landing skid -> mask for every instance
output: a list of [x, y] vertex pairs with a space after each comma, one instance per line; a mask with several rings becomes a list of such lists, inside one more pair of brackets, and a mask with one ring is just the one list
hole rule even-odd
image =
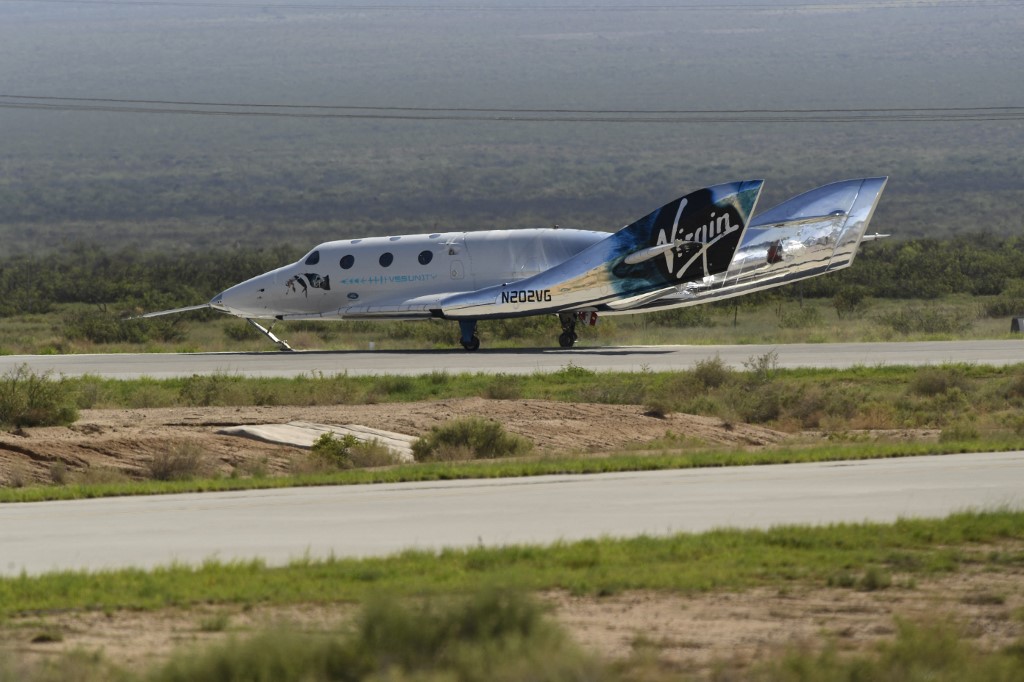
[[293, 351], [293, 350], [288, 343], [274, 335], [271, 330], [276, 322], [272, 323], [268, 328], [261, 325], [251, 318], [246, 318], [246, 321], [253, 327], [264, 335], [271, 341], [276, 344], [281, 351]]

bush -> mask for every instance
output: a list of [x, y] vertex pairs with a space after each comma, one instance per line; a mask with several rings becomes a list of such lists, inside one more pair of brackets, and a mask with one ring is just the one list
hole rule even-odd
[[918, 370], [911, 383], [911, 391], [917, 395], [930, 397], [945, 394], [955, 388], [965, 392], [969, 387], [963, 371], [954, 367], [927, 367]]
[[942, 429], [939, 437], [939, 441], [944, 443], [949, 442], [961, 442], [977, 440], [979, 437], [979, 432], [976, 426], [971, 422], [964, 420], [960, 420]]
[[694, 377], [702, 384], [704, 388], [717, 388], [723, 385], [729, 381], [733, 374], [732, 369], [725, 364], [717, 353], [715, 357], [698, 361], [694, 366], [692, 372]]
[[209, 406], [230, 404], [239, 397], [234, 395], [232, 389], [240, 385], [240, 377], [221, 373], [209, 375], [200, 375], [196, 374], [184, 379], [179, 394], [179, 399], [182, 404], [189, 406]]
[[522, 596], [488, 590], [468, 599], [444, 603], [434, 600], [412, 607], [383, 598], [365, 607], [353, 629], [341, 634], [319, 636], [288, 628], [222, 644], [199, 655], [189, 652], [180, 653], [149, 679], [166, 681], [239, 680], [463, 680], [584, 680], [609, 678], [599, 660], [581, 653], [559, 627], [545, 619], [540, 607]]
[[965, 332], [973, 326], [973, 320], [965, 318], [960, 311], [933, 307], [924, 308], [918, 307], [906, 307], [896, 311], [877, 317], [879, 323], [890, 328], [895, 332], [901, 334], [921, 333], [944, 334], [957, 334]]
[[155, 339], [166, 342], [178, 342], [186, 338], [183, 321], [179, 318], [170, 317], [159, 319], [126, 319], [119, 315], [101, 309], [92, 311], [78, 311], [66, 314], [63, 319], [63, 336], [70, 340], [82, 339], [97, 343], [143, 343]]
[[358, 439], [350, 434], [346, 434], [339, 438], [332, 432], [325, 432], [314, 442], [311, 451], [313, 458], [330, 467], [340, 469], [348, 469], [353, 467], [350, 451], [359, 443]]
[[206, 468], [204, 460], [205, 453], [195, 441], [183, 441], [172, 445], [169, 449], [154, 456], [149, 465], [151, 479], [163, 481], [176, 481], [191, 480], [204, 474]]
[[433, 427], [429, 433], [413, 443], [413, 453], [416, 461], [432, 461], [450, 459], [451, 449], [466, 448], [472, 452], [473, 458], [495, 458], [526, 454], [534, 447], [529, 440], [518, 435], [507, 433], [500, 423], [476, 417], [471, 417], [451, 421], [439, 427]]
[[380, 441], [376, 439], [366, 442], [361, 441], [351, 434], [345, 434], [339, 438], [333, 432], [325, 432], [314, 443], [311, 450], [312, 457], [329, 468], [340, 469], [346, 469], [367, 467], [386, 466], [398, 462], [395, 454]]
[[747, 372], [751, 373], [751, 382], [755, 384], [765, 384], [771, 381], [774, 377], [778, 368], [778, 352], [773, 350], [765, 353], [759, 356], [752, 356], [743, 362], [744, 367]]
[[50, 372], [37, 374], [24, 364], [15, 369], [8, 371], [0, 381], [0, 425], [18, 428], [36, 426], [66, 425], [74, 422], [78, 416], [75, 393], [70, 382], [64, 378], [53, 380]]
[[867, 307], [866, 299], [868, 295], [869, 291], [868, 287], [860, 285], [844, 285], [836, 291], [833, 297], [833, 306], [836, 311], [837, 315], [840, 319], [856, 317], [864, 312]]
[[812, 327], [820, 326], [821, 322], [821, 315], [817, 308], [808, 306], [801, 306], [794, 310], [788, 309], [780, 309], [778, 317], [779, 321], [779, 327], [789, 329], [801, 329]]

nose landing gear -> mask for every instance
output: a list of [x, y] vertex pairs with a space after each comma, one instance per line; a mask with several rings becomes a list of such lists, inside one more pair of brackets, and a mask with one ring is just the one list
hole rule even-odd
[[254, 328], [267, 337], [271, 341], [276, 344], [281, 351], [293, 351], [289, 344], [272, 333], [272, 329], [276, 323], [276, 320], [267, 327], [264, 327], [251, 318], [246, 318], [247, 322]]

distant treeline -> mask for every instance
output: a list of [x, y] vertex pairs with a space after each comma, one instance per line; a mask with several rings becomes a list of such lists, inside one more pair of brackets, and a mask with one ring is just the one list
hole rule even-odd
[[[17, 256], [0, 264], [0, 318], [29, 313], [47, 313], [57, 304], [92, 304], [118, 310], [155, 310], [200, 303], [237, 282], [296, 260], [303, 254], [291, 247], [253, 250], [241, 249], [187, 253], [139, 252], [131, 248], [113, 252], [81, 246], [43, 256]], [[854, 291], [861, 296], [902, 299], [931, 299], [954, 293], [978, 295], [1016, 294], [1024, 281], [1024, 237], [998, 238], [983, 233], [942, 240], [921, 239], [876, 242], [864, 245], [854, 265], [839, 273], [809, 280], [800, 285], [800, 295], [811, 298], [832, 297]]]
[[47, 313], [57, 304], [81, 303], [115, 307], [124, 310], [152, 310], [203, 303], [230, 285], [296, 260], [302, 254], [290, 247], [267, 249], [238, 249], [189, 253], [139, 252], [133, 248], [110, 252], [94, 247], [78, 246], [71, 249], [42, 256], [18, 256], [0, 264], [0, 317], [31, 313]]

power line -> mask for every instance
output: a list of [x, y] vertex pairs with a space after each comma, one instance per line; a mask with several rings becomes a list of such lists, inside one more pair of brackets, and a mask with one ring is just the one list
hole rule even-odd
[[963, 122], [1024, 120], [1024, 106], [890, 108], [758, 109], [607, 109], [412, 107], [278, 103], [247, 103], [38, 96], [0, 94], [0, 108], [72, 112], [82, 112], [308, 119], [489, 122], [533, 122], [686, 124], [727, 123], [840, 123], [863, 122]]
[[631, 115], [770, 114], [839, 114], [903, 112], [935, 112], [939, 113], [960, 112], [974, 113], [979, 112], [1017, 110], [1024, 111], [1024, 107], [1008, 106], [964, 107], [827, 108], [789, 109], [581, 109], [559, 108], [489, 108], [388, 106], [234, 102], [183, 100], [73, 97], [61, 96], [36, 96], [0, 93], [0, 100], [7, 99], [46, 102], [82, 102], [114, 104], [193, 106], [205, 107], [305, 109], [371, 111], [492, 113], [527, 114], [627, 114]]
[[0, 0], [4, 3], [122, 6], [157, 6], [246, 9], [283, 9], [382, 12], [408, 11], [415, 12], [631, 12], [708, 12], [739, 11], [762, 12], [785, 11], [817, 11], [881, 9], [994, 8], [1023, 6], [1018, 0], [869, 0], [865, 2], [849, 1], [832, 4], [819, 2], [792, 3], [760, 3], [748, 4], [736, 3], [607, 5], [601, 4], [520, 4], [498, 5], [476, 4], [439, 4], [431, 5], [385, 4], [361, 5], [301, 3], [251, 3], [174, 0]]

